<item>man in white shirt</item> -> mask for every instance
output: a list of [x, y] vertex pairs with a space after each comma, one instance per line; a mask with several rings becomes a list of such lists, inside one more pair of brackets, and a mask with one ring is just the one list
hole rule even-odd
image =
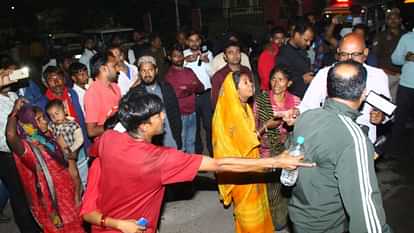
[[[300, 105], [299, 108], [301, 112], [305, 112], [307, 110], [317, 108], [323, 105], [327, 95], [326, 85], [327, 81], [327, 74], [330, 67], [325, 67], [318, 72], [308, 88]], [[348, 33], [340, 42], [337, 52], [337, 57], [339, 61], [345, 61], [351, 59], [360, 63], [364, 63], [370, 50], [365, 45], [364, 38], [357, 34], [353, 33]], [[367, 71], [367, 76], [366, 95], [371, 91], [381, 94], [391, 99], [388, 84], [388, 76], [380, 69], [364, 64]], [[365, 103], [363, 106], [361, 113], [362, 115], [357, 118], [357, 123], [368, 127], [368, 136], [373, 143], [375, 142], [377, 137], [376, 132], [376, 125], [381, 124], [384, 120], [384, 115], [381, 111], [376, 111], [369, 105]]]
[[120, 88], [121, 92], [121, 96], [125, 95], [138, 78], [138, 70], [136, 66], [134, 65], [129, 64], [125, 59], [124, 53], [120, 47], [115, 46], [110, 48], [109, 47], [109, 52], [112, 54], [115, 59], [117, 63], [117, 71], [119, 72], [118, 77], [118, 83], [117, 83]]
[[191, 31], [187, 36], [187, 44], [189, 48], [183, 51], [185, 59], [184, 67], [190, 68], [196, 75], [205, 88], [204, 92], [197, 94], [196, 99], [197, 130], [196, 139], [196, 144], [195, 153], [203, 153], [203, 148], [200, 135], [200, 126], [201, 120], [206, 133], [207, 144], [207, 148], [211, 155], [212, 152], [211, 139], [211, 121], [212, 117], [211, 94], [211, 78], [212, 74], [211, 65], [211, 61], [213, 60], [213, 56], [212, 52], [208, 50], [202, 52], [201, 46], [202, 42], [201, 35], [195, 31]]
[[73, 88], [73, 89], [76, 93], [78, 95], [79, 103], [81, 107], [83, 114], [85, 114], [84, 105], [84, 96], [91, 80], [87, 72], [87, 68], [84, 64], [77, 62], [70, 64], [69, 70], [70, 76], [74, 83]]
[[87, 67], [88, 73], [88, 75], [91, 75], [90, 63], [90, 59], [98, 52], [95, 50], [94, 49], [95, 45], [95, 41], [91, 38], [87, 38], [84, 43], [84, 50], [82, 55], [79, 60], [79, 62], [83, 64]]

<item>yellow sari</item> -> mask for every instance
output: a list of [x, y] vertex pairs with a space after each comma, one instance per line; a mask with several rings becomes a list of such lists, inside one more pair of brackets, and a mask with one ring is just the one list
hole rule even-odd
[[[252, 109], [248, 104], [241, 104], [233, 79], [233, 74], [229, 72], [221, 88], [219, 97], [213, 117], [212, 128], [212, 139], [214, 154], [214, 158], [224, 158], [228, 156], [244, 158], [259, 158], [259, 147], [260, 143], [256, 135], [255, 121]], [[220, 173], [217, 174], [220, 196], [226, 206], [234, 203], [234, 213], [236, 233], [273, 233], [274, 231], [270, 212], [265, 183], [254, 183], [252, 174]]]

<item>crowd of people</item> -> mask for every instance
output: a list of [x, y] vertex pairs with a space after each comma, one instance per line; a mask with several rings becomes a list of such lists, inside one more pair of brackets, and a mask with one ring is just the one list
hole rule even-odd
[[[154, 33], [146, 41], [144, 33], [134, 32], [135, 45], [126, 50], [115, 37], [111, 45], [103, 51], [95, 51], [93, 39], [86, 39], [82, 56], [77, 62], [67, 57], [51, 61], [42, 68], [41, 83], [32, 80], [18, 81], [10, 77], [20, 65], [9, 59], [2, 60], [0, 78], [0, 129], [2, 133], [0, 137], [0, 222], [11, 221], [3, 212], [9, 198], [13, 210], [14, 220], [22, 233], [87, 232], [157, 232], [164, 195], [179, 197], [184, 190], [173, 188], [175, 183], [188, 182], [190, 186], [198, 171], [216, 172], [219, 197], [224, 206], [233, 205], [235, 233], [306, 232], [392, 232], [386, 220], [374, 167], [374, 159], [378, 157], [374, 145], [379, 137], [377, 128], [386, 123], [392, 125], [391, 149], [388, 158], [403, 158], [400, 143], [409, 122], [413, 120], [414, 70], [414, 32], [405, 32], [398, 10], [392, 10], [387, 15], [385, 28], [371, 39], [366, 25], [356, 24], [348, 33], [335, 33], [343, 25], [335, 16], [329, 24], [321, 26], [312, 16], [297, 22], [286, 30], [282, 27], [275, 27], [269, 31], [256, 64], [235, 33], [228, 33], [220, 50], [212, 52], [208, 48], [202, 35], [198, 31], [177, 32], [175, 44], [167, 49], [163, 48], [161, 37]], [[397, 109], [393, 116], [389, 116], [363, 101], [371, 90], [396, 103]], [[298, 169], [299, 176], [294, 188], [290, 189], [280, 184], [281, 169]], [[286, 148], [299, 137], [305, 137], [305, 155], [297, 157], [288, 155]], [[149, 221], [145, 227], [135, 223], [141, 216]], [[89, 230], [84, 221], [92, 225]]]

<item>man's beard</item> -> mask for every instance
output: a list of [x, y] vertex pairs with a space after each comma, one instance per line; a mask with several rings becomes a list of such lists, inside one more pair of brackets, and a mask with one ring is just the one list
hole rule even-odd
[[173, 65], [179, 67], [183, 67], [184, 63], [184, 61], [180, 62], [177, 62], [173, 63]]
[[153, 85], [154, 83], [155, 85], [156, 77], [152, 78], [150, 76], [146, 76], [142, 78], [143, 84], [149, 86]]

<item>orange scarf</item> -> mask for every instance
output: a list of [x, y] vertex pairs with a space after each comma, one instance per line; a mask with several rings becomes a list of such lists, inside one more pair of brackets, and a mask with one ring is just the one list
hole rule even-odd
[[[256, 159], [259, 158], [259, 147], [260, 143], [256, 135], [255, 119], [251, 107], [247, 104], [241, 104], [233, 79], [232, 73], [229, 73], [226, 78], [221, 88], [212, 123], [212, 139], [214, 154], [215, 158], [235, 157]], [[254, 183], [254, 181], [248, 181], [255, 175], [260, 177], [260, 174], [241, 174], [217, 173], [220, 196], [226, 206], [234, 203], [235, 226], [237, 233], [273, 233], [274, 231], [267, 196], [266, 184], [262, 183]]]

